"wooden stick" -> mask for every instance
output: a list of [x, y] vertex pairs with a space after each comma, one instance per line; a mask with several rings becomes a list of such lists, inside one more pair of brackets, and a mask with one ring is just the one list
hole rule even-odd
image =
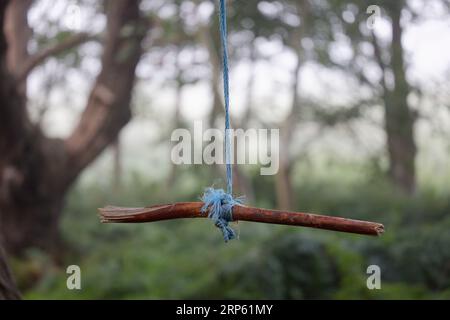
[[[238, 222], [238, 220], [276, 224], [300, 226], [343, 232], [378, 236], [384, 232], [384, 226], [378, 223], [372, 222], [348, 219], [344, 218], [307, 213], [303, 213], [255, 208], [242, 205], [235, 205], [232, 212], [233, 220]], [[135, 223], [150, 222], [183, 218], [192, 218], [207, 217], [207, 213], [201, 213], [202, 202], [184, 202], [172, 204], [158, 205], [149, 207], [139, 208], [128, 208], [108, 206], [104, 208], [98, 208], [102, 223]]]

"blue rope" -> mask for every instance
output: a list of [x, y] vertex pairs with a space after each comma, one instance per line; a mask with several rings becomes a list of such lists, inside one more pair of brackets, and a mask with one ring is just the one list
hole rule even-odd
[[223, 72], [223, 87], [224, 91], [225, 111], [225, 159], [226, 165], [227, 187], [227, 193], [232, 194], [232, 179], [231, 152], [230, 134], [231, 134], [230, 126], [229, 105], [230, 105], [229, 98], [229, 77], [228, 58], [227, 35], [227, 19], [226, 0], [220, 0], [220, 11], [219, 15], [220, 19], [220, 28], [222, 48]]
[[235, 231], [228, 225], [231, 220], [232, 222], [232, 209], [234, 205], [242, 203], [242, 198], [235, 199], [231, 194], [227, 193], [222, 189], [207, 188], [204, 194], [201, 199], [204, 204], [201, 210], [204, 213], [209, 212], [208, 217], [213, 220], [216, 227], [220, 228], [223, 234], [224, 241], [227, 242], [232, 239], [236, 238]]
[[223, 82], [225, 106], [225, 161], [226, 165], [227, 193], [222, 189], [207, 188], [204, 193], [201, 199], [204, 203], [201, 211], [204, 213], [208, 212], [208, 217], [212, 219], [216, 226], [222, 230], [225, 243], [236, 237], [235, 231], [227, 224], [233, 220], [232, 215], [232, 209], [234, 205], [242, 203], [242, 198], [233, 199], [232, 192], [232, 183], [233, 179], [231, 161], [231, 137], [229, 109], [229, 76], [228, 59], [227, 36], [227, 21], [226, 0], [220, 0], [220, 8], [219, 12], [220, 24], [220, 31], [222, 48], [223, 70]]

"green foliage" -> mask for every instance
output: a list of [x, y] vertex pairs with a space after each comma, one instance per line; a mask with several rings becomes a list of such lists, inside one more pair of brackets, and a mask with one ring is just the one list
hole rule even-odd
[[261, 243], [257, 248], [245, 253], [242, 257], [237, 258], [234, 263], [225, 265], [221, 270], [219, 288], [212, 288], [216, 298], [243, 298], [300, 299], [331, 298], [332, 290], [336, 288], [338, 280], [336, 276], [334, 261], [327, 251], [324, 243], [300, 233], [285, 232], [272, 235]]
[[[63, 220], [63, 234], [69, 249], [59, 262], [52, 263], [49, 257], [33, 249], [23, 260], [14, 260], [13, 266], [26, 298], [117, 299], [146, 298], [193, 298], [366, 299], [450, 298], [450, 256], [447, 246], [450, 242], [449, 229], [450, 200], [444, 191], [435, 192], [430, 186], [411, 199], [401, 196], [381, 178], [362, 179], [367, 172], [367, 167], [340, 163], [327, 163], [327, 176], [321, 174], [322, 170], [300, 165], [295, 169], [296, 199], [301, 210], [379, 221], [386, 225], [386, 233], [380, 238], [376, 238], [314, 230], [240, 222], [236, 226], [241, 239], [224, 245], [219, 231], [206, 219], [172, 221], [138, 225], [101, 225], [94, 209], [107, 203], [137, 206], [176, 200], [195, 200], [208, 181], [212, 181], [210, 170], [203, 168], [180, 168], [173, 188], [169, 194], [160, 183], [148, 182], [144, 176], [137, 173], [129, 176], [120, 194], [115, 194], [107, 183], [81, 183], [71, 192]], [[272, 180], [255, 174], [252, 178], [258, 205], [274, 206]], [[82, 291], [66, 289], [66, 267], [72, 264], [80, 265], [82, 272]], [[368, 290], [366, 269], [372, 263], [381, 267], [382, 290]]]

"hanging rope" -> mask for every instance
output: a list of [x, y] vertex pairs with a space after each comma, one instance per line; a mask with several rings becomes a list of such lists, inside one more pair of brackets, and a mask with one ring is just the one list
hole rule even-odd
[[224, 99], [225, 107], [225, 161], [226, 167], [227, 193], [222, 189], [207, 188], [201, 199], [204, 203], [201, 210], [203, 213], [208, 212], [208, 217], [212, 219], [216, 226], [221, 229], [225, 242], [235, 238], [236, 234], [232, 228], [227, 225], [232, 221], [232, 210], [233, 206], [242, 202], [242, 199], [234, 199], [232, 195], [233, 180], [232, 169], [231, 134], [229, 108], [230, 104], [229, 100], [229, 77], [228, 58], [227, 35], [227, 19], [226, 0], [220, 0], [219, 9], [220, 31], [222, 50]]
[[220, 28], [222, 48], [223, 72], [223, 87], [224, 91], [225, 113], [225, 157], [226, 165], [227, 187], [227, 192], [232, 195], [232, 179], [231, 154], [231, 137], [229, 109], [229, 78], [228, 57], [227, 34], [227, 21], [226, 0], [220, 0]]

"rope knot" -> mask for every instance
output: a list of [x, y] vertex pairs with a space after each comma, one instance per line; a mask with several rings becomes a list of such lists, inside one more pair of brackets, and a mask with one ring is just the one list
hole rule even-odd
[[206, 189], [201, 199], [204, 204], [201, 209], [201, 212], [204, 213], [208, 212], [208, 217], [213, 220], [216, 227], [220, 228], [223, 234], [224, 240], [226, 242], [235, 238], [236, 238], [236, 234], [234, 230], [229, 226], [229, 222], [233, 220], [232, 217], [232, 209], [234, 205], [242, 203], [242, 198], [234, 198], [231, 194], [227, 193], [222, 189], [206, 188]]

